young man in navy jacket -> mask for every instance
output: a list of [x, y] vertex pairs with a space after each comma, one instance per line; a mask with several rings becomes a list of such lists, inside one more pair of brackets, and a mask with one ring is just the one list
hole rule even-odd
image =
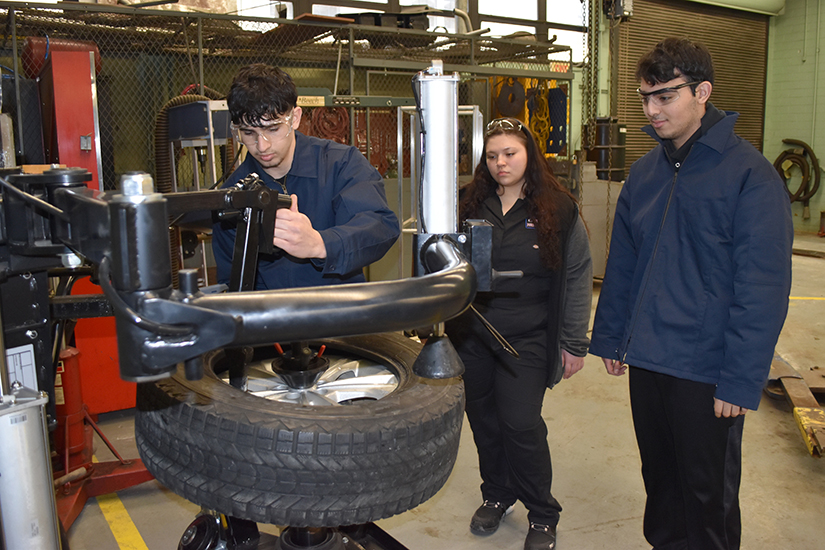
[[741, 527], [738, 497], [741, 469], [741, 439], [745, 412], [757, 408], [787, 310], [791, 279], [792, 218], [786, 190], [775, 169], [765, 157], [732, 130], [738, 114], [719, 111], [709, 101], [714, 81], [712, 58], [704, 46], [686, 39], [666, 38], [637, 62], [638, 91], [649, 125], [643, 129], [660, 144], [633, 165], [618, 200], [608, 260], [595, 318], [590, 352], [603, 358], [608, 373], [619, 376], [629, 368], [630, 400], [647, 496], [643, 533], [655, 549], [728, 550], [740, 548]]
[[[303, 111], [297, 105], [297, 90], [290, 76], [279, 68], [263, 64], [253, 64], [241, 69], [233, 81], [227, 99], [231, 119], [236, 136], [247, 149], [247, 157], [228, 179], [224, 187], [230, 187], [251, 173], [257, 173], [267, 186], [292, 197], [292, 208], [277, 210], [273, 241], [278, 250], [275, 255], [259, 255], [255, 288], [260, 290], [315, 286], [365, 281], [362, 269], [383, 257], [400, 235], [398, 218], [387, 204], [382, 177], [355, 147], [304, 135], [297, 132]], [[213, 246], [219, 283], [229, 283], [235, 230], [231, 223], [219, 222], [213, 227]]]

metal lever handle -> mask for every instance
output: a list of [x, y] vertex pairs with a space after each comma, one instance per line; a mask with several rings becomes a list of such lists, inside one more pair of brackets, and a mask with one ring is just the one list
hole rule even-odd
[[516, 358], [519, 358], [519, 354], [512, 346], [483, 316], [472, 304], [468, 307], [478, 318], [487, 329], [509, 354]]
[[523, 277], [523, 272], [519, 270], [509, 271], [497, 271], [493, 269], [492, 272], [492, 278], [494, 281], [498, 279], [505, 278], [519, 278]]

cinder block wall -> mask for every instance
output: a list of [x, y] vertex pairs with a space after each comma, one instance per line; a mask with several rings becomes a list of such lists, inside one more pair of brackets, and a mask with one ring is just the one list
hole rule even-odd
[[[770, 18], [769, 36], [765, 128], [763, 150], [766, 157], [773, 163], [779, 154], [790, 146], [782, 143], [782, 139], [797, 139], [811, 146], [821, 165], [825, 169], [825, 0], [786, 0], [784, 14]], [[810, 199], [810, 219], [803, 219], [803, 204], [796, 202], [792, 204], [795, 230], [806, 232], [818, 232], [820, 225], [820, 212], [825, 210], [825, 173], [821, 173], [821, 183], [819, 191]]]

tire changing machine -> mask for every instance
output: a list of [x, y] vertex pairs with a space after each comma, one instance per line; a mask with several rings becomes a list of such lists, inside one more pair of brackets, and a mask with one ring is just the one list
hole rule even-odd
[[[427, 273], [421, 254], [422, 249], [429, 240], [438, 236], [448, 235], [458, 242], [468, 242], [467, 235], [458, 235], [458, 74], [444, 75], [441, 61], [434, 61], [432, 66], [414, 76], [413, 84], [422, 148], [427, 154], [420, 171], [420, 223], [414, 240], [415, 276]], [[409, 550], [373, 522], [358, 525], [315, 528], [287, 526], [279, 537], [260, 533], [255, 523], [205, 509], [190, 525], [182, 536], [177, 550]], [[413, 367], [417, 375], [428, 378], [445, 378], [459, 376], [463, 371], [463, 366], [445, 334], [442, 323], [433, 328], [433, 334]], [[307, 366], [300, 367], [298, 358], [284, 356], [284, 360], [295, 362], [283, 370], [294, 372], [308, 372]], [[243, 289], [247, 285], [233, 280], [231, 285]], [[308, 361], [311, 366], [322, 359], [316, 356]], [[485, 247], [486, 261], [489, 267], [489, 247]], [[233, 267], [233, 272], [248, 271]], [[484, 254], [476, 253], [477, 261]], [[247, 242], [247, 248], [255, 244]], [[236, 253], [235, 257], [247, 257]], [[477, 243], [485, 239], [476, 238]]]
[[[86, 187], [93, 176], [83, 168], [54, 168], [38, 175], [11, 174], [0, 180], [3, 195], [0, 238], [0, 288], [7, 291], [14, 280], [31, 294], [30, 307], [24, 311], [26, 335], [35, 340], [38, 331], [49, 334], [48, 270], [61, 265], [76, 265], [79, 257], [96, 266], [103, 294], [95, 297], [112, 308], [116, 319], [121, 379], [146, 383], [170, 376], [182, 362], [187, 379], [203, 377], [203, 354], [222, 347], [280, 338], [273, 328], [293, 320], [265, 314], [226, 310], [224, 300], [198, 291], [196, 270], [180, 270], [179, 289], [173, 289], [167, 225], [169, 217], [194, 210], [233, 210], [245, 213], [246, 237], [271, 234], [275, 210], [286, 199], [263, 186], [165, 195], [154, 192], [151, 176], [132, 172], [121, 177], [121, 192], [99, 192]], [[476, 290], [490, 290], [494, 276], [519, 276], [494, 273], [490, 265], [491, 231], [482, 223], [468, 224], [464, 233], [457, 233], [457, 74], [444, 76], [442, 64], [438, 61], [415, 77], [414, 84], [427, 156], [421, 170], [420, 222], [415, 242], [416, 278], [363, 284], [346, 304], [350, 308], [381, 306], [379, 316], [350, 323], [345, 334], [324, 324], [330, 302], [294, 315], [313, 327], [306, 339], [402, 330], [438, 322], [411, 369], [423, 378], [452, 378], [461, 374], [464, 367], [443, 331], [443, 322], [471, 306]], [[49, 395], [27, 389], [6, 365], [4, 343], [9, 333], [3, 325], [0, 340], [0, 548], [19, 550], [47, 550], [63, 548], [52, 481], [45, 409]], [[349, 527], [287, 527], [279, 537], [260, 535], [254, 522], [207, 512], [198, 516], [181, 537], [179, 550], [405, 550], [403, 546], [372, 523]], [[291, 299], [323, 298], [324, 288], [290, 290]], [[43, 337], [34, 352], [49, 358], [51, 346]], [[246, 250], [270, 247], [272, 239], [261, 239]], [[279, 290], [265, 293], [275, 301], [286, 295]], [[0, 325], [11, 312], [0, 309]], [[240, 289], [251, 272], [244, 268]]]

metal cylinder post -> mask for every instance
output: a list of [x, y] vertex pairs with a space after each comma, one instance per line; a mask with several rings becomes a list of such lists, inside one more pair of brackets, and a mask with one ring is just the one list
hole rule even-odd
[[421, 224], [418, 231], [433, 234], [447, 234], [457, 232], [458, 210], [457, 206], [458, 148], [458, 74], [444, 75], [441, 61], [435, 61], [432, 67], [416, 76], [420, 91], [420, 108], [423, 125], [423, 143], [422, 147], [423, 161], [421, 189]]
[[[166, 377], [175, 369], [175, 365], [154, 365], [147, 371], [141, 360], [141, 349], [146, 340], [158, 336], [151, 329], [147, 331], [146, 324], [153, 324], [140, 316], [138, 305], [147, 294], [172, 292], [172, 271], [168, 225], [167, 202], [163, 194], [154, 192], [152, 176], [143, 172], [130, 172], [121, 177], [121, 194], [114, 195], [108, 205], [110, 214], [112, 251], [111, 257], [112, 295], [108, 298], [114, 301], [121, 377], [125, 381], [146, 382]], [[106, 293], [108, 284], [109, 264], [101, 262], [101, 283]]]
[[11, 389], [11, 384], [9, 377], [8, 367], [5, 358], [5, 341], [3, 329], [2, 314], [0, 312], [0, 351], [4, 354], [0, 358], [0, 406], [4, 402], [5, 398], [10, 395]]
[[59, 531], [47, 440], [45, 404], [49, 401], [47, 395], [22, 388], [15, 403], [9, 406], [0, 404], [0, 499], [3, 504], [0, 515], [4, 548], [25, 550], [60, 549]]

